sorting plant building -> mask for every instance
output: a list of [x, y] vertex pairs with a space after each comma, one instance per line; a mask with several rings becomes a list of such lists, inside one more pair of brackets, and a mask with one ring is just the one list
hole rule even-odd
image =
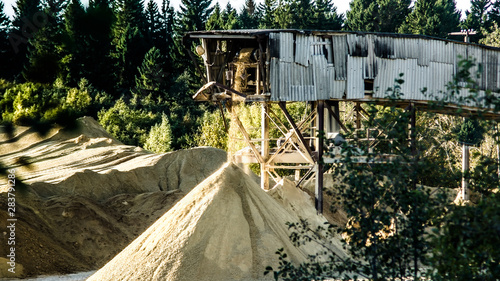
[[[354, 109], [349, 113], [355, 120], [356, 129], [361, 129], [361, 120], [366, 113], [361, 105], [368, 102], [382, 104], [390, 102], [411, 112], [410, 131], [415, 129], [415, 111], [420, 110], [430, 110], [427, 104], [436, 100], [446, 100], [446, 106], [434, 110], [441, 113], [456, 112], [457, 107], [461, 107], [464, 115], [473, 114], [480, 108], [487, 117], [496, 118], [496, 114], [483, 108], [482, 103], [469, 104], [462, 99], [471, 93], [465, 87], [450, 99], [447, 85], [460, 70], [460, 61], [464, 59], [475, 60], [475, 66], [471, 72], [480, 71], [481, 75], [476, 79], [479, 95], [500, 94], [500, 49], [491, 47], [419, 35], [325, 31], [281, 30], [230, 30], [189, 32], [184, 38], [188, 50], [194, 61], [196, 55], [189, 50], [193, 41], [197, 43], [196, 54], [202, 57], [205, 69], [199, 71], [204, 73], [204, 85], [194, 96], [195, 100], [225, 103], [249, 148], [234, 154], [235, 161], [245, 163], [259, 163], [261, 168], [261, 187], [269, 190], [269, 175], [278, 180], [277, 169], [306, 170], [296, 174], [297, 185], [313, 177], [316, 181], [316, 209], [322, 211], [323, 164], [336, 162], [338, 158], [324, 154], [325, 139], [344, 141], [339, 134], [347, 130], [341, 119], [339, 108], [339, 101], [351, 101]], [[232, 105], [239, 102], [258, 102], [262, 104], [261, 121], [261, 137], [253, 140]], [[287, 103], [306, 102], [310, 109], [301, 120], [295, 120], [287, 109]], [[387, 97], [387, 89], [394, 87], [395, 79], [401, 79], [405, 82], [399, 85], [402, 95], [396, 101]], [[275, 140], [269, 137], [270, 125], [276, 127], [283, 135]], [[270, 104], [276, 104], [287, 122], [280, 121]], [[415, 139], [408, 142], [415, 147]]]

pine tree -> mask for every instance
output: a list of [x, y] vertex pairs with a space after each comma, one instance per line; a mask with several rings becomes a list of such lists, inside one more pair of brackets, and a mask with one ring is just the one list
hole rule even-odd
[[258, 5], [257, 12], [257, 18], [261, 20], [259, 22], [258, 28], [265, 29], [271, 29], [279, 27], [276, 20], [276, 16], [277, 4], [276, 0], [264, 0], [264, 2], [263, 2]]
[[164, 71], [164, 66], [163, 57], [160, 52], [155, 46], [147, 52], [141, 65], [138, 69], [138, 75], [135, 76], [135, 86], [134, 95], [136, 95], [137, 102], [142, 104], [143, 107], [146, 107], [152, 111], [156, 106], [161, 105], [165, 98], [163, 96], [166, 91], [167, 75]]
[[311, 28], [317, 30], [341, 30], [343, 23], [343, 16], [338, 14], [336, 8], [333, 4], [331, 0], [316, 0], [314, 5], [312, 23]]
[[86, 53], [88, 56], [86, 59], [87, 63], [86, 68], [86, 78], [95, 86], [105, 90], [111, 94], [116, 82], [113, 78], [113, 62], [110, 55], [112, 49], [113, 27], [116, 21], [116, 17], [111, 5], [111, 0], [91, 0], [86, 11], [86, 26], [88, 27], [87, 38], [88, 49]]
[[180, 28], [181, 32], [193, 31], [204, 30], [206, 21], [207, 21], [213, 9], [214, 8], [210, 8], [212, 1], [210, 0], [183, 0], [180, 6], [180, 10], [179, 14], [180, 18]]
[[350, 4], [350, 10], [346, 14], [347, 18], [346, 23], [346, 27], [348, 30], [361, 31], [378, 31], [379, 29], [378, 12], [379, 8], [376, 1], [366, 0], [353, 0]]
[[[175, 57], [173, 50], [174, 46], [174, 17], [175, 13], [174, 9], [170, 5], [170, 0], [162, 0], [161, 13], [161, 23], [160, 28], [159, 41], [154, 45], [159, 49], [161, 54], [165, 57], [166, 61], [172, 62]], [[171, 74], [173, 70], [173, 63], [169, 63], [166, 67], [166, 71]]]
[[493, 2], [491, 8], [488, 12], [488, 18], [492, 26], [495, 23], [499, 24], [500, 22], [500, 0], [497, 0]]
[[351, 10], [347, 11], [346, 29], [351, 30], [378, 32], [396, 32], [410, 12], [410, 8], [411, 0], [379, 0], [375, 1], [365, 0], [355, 0], [350, 3]]
[[134, 78], [137, 72], [137, 68], [141, 63], [144, 56], [151, 46], [146, 41], [146, 18], [143, 9], [143, 4], [142, 0], [121, 0], [119, 10], [117, 14], [117, 21], [114, 30], [114, 37], [113, 42], [114, 48], [112, 55], [116, 62], [116, 68], [115, 73], [119, 88], [125, 91], [133, 86]]
[[257, 12], [257, 8], [255, 2], [252, 0], [247, 0], [239, 16], [239, 20], [242, 29], [253, 29], [258, 28], [258, 23], [256, 18]]
[[483, 31], [487, 30], [492, 26], [488, 18], [488, 11], [492, 4], [490, 0], [471, 0], [471, 10], [466, 12], [466, 18], [462, 26], [467, 29], [471, 29], [476, 30], [478, 34], [472, 37], [470, 41], [477, 42], [484, 37]]
[[239, 18], [236, 10], [231, 6], [230, 2], [228, 2], [225, 9], [221, 14], [221, 17], [223, 25], [223, 29], [228, 30], [235, 29], [239, 29], [241, 25], [239, 21]]
[[448, 33], [459, 29], [460, 19], [460, 13], [456, 9], [454, 0], [418, 0], [415, 4], [414, 10], [408, 15], [404, 24], [399, 28], [399, 32], [404, 33], [418, 34], [442, 37], [447, 37]]
[[40, 0], [17, 0], [14, 9], [14, 18], [12, 22], [12, 29], [9, 35], [9, 41], [14, 51], [15, 55], [13, 59], [12, 70], [15, 74], [17, 80], [23, 80], [20, 75], [25, 66], [28, 62], [28, 41], [33, 38], [37, 31], [46, 24], [47, 19], [46, 14], [41, 12], [41, 7]]
[[219, 3], [216, 3], [213, 11], [207, 21], [205, 29], [208, 30], [222, 30], [223, 28], [224, 23], [222, 21], [221, 15], [221, 11]]
[[28, 42], [28, 54], [27, 52], [28, 61], [22, 73], [25, 79], [29, 81], [45, 83], [52, 83], [59, 75], [61, 70], [59, 62], [62, 57], [60, 50], [60, 46], [62, 39], [62, 30], [63, 24], [61, 12], [64, 8], [65, 4], [63, 0], [47, 0], [43, 2], [42, 9], [38, 15], [34, 14], [35, 22], [37, 17], [41, 17], [45, 19], [44, 24], [40, 24], [39, 28], [34, 35]]
[[160, 40], [162, 40], [161, 35], [162, 30], [161, 29], [161, 17], [160, 12], [158, 6], [154, 0], [150, 0], [147, 4], [145, 13], [146, 21], [146, 25], [147, 37], [151, 44], [151, 45], [155, 46], [160, 43]]
[[289, 27], [295, 29], [311, 29], [313, 25], [313, 20], [311, 11], [313, 11], [313, 6], [310, 0], [292, 0], [290, 4], [290, 11], [294, 11], [291, 14], [290, 25], [285, 27], [287, 28]]
[[0, 0], [0, 61], [3, 61], [0, 65], [0, 78], [8, 79], [12, 79], [14, 74], [11, 70], [12, 68], [13, 49], [9, 42], [10, 22], [9, 18], [4, 12], [4, 4]]

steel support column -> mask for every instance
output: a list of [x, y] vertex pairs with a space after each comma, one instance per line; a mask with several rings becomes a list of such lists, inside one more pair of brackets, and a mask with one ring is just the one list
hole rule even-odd
[[268, 119], [269, 104], [266, 102], [262, 103], [261, 120], [261, 135], [262, 139], [261, 144], [261, 155], [264, 161], [263, 163], [260, 163], [261, 188], [265, 190], [269, 190], [269, 177], [267, 163], [266, 163], [269, 158], [269, 117]]

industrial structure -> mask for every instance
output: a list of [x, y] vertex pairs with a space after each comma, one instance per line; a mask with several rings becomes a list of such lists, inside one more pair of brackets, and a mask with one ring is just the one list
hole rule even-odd
[[[286, 30], [231, 30], [227, 31], [204, 31], [187, 33], [185, 41], [200, 40], [196, 52], [203, 58], [205, 84], [194, 96], [195, 100], [223, 102], [227, 104], [233, 120], [243, 135], [248, 147], [234, 155], [236, 162], [259, 163], [261, 168], [261, 187], [269, 189], [269, 176], [278, 179], [277, 169], [291, 169], [308, 171], [296, 174], [297, 184], [313, 175], [316, 180], [316, 209], [322, 211], [323, 164], [338, 161], [335, 157], [323, 155], [325, 139], [344, 141], [338, 133], [347, 130], [340, 118], [339, 101], [350, 101], [354, 104], [352, 116], [356, 118], [355, 124], [359, 130], [363, 109], [361, 104], [368, 102], [385, 103], [394, 101], [387, 98], [386, 90], [394, 86], [394, 81], [403, 74], [400, 92], [405, 94], [397, 99], [397, 105], [411, 111], [410, 127], [414, 130], [416, 109], [437, 99], [446, 101], [446, 107], [439, 108], [440, 112], [452, 111], [458, 107], [464, 108], [463, 113], [472, 113], [485, 107], [481, 104], [468, 104], [464, 98], [470, 94], [468, 90], [463, 89], [451, 99], [447, 96], [447, 85], [461, 68], [459, 62], [463, 59], [473, 59], [477, 63], [473, 71], [481, 71], [482, 75], [477, 80], [479, 96], [487, 92], [500, 93], [500, 49], [425, 36], [375, 33]], [[252, 139], [231, 105], [239, 102], [258, 102], [262, 104], [260, 138]], [[306, 102], [311, 109], [299, 120], [293, 118], [287, 109], [287, 103]], [[270, 104], [276, 104], [287, 122], [281, 122]], [[270, 126], [282, 133], [280, 138], [270, 139]], [[485, 110], [488, 117], [496, 117], [495, 113]]]

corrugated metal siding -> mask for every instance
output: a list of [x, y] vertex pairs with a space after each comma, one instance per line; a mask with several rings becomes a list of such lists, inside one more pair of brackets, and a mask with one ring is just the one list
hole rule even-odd
[[309, 58], [311, 54], [310, 46], [311, 38], [310, 36], [302, 35], [303, 34], [298, 34], [297, 36], [296, 34], [295, 49], [295, 62], [302, 65], [307, 67], [309, 64]]
[[346, 42], [347, 36], [345, 35], [338, 36], [332, 36], [333, 61], [335, 69], [335, 80], [346, 80], [347, 76], [347, 51], [348, 53], [347, 40]]
[[[364, 98], [364, 79], [374, 79], [374, 97], [387, 97], [386, 89], [394, 87], [394, 80], [402, 73], [404, 82], [402, 86], [403, 98], [413, 100], [431, 100], [444, 95], [448, 83], [458, 71], [459, 55], [465, 58], [474, 58], [483, 70], [483, 75], [478, 82], [481, 88], [496, 91], [500, 88], [500, 51], [485, 48], [429, 38], [384, 36], [379, 34], [344, 34], [321, 36], [280, 32], [281, 33], [270, 33], [271, 64], [271, 99], [285, 101], [311, 101], [327, 99], [357, 99]], [[426, 93], [421, 93], [424, 88], [428, 89]], [[471, 70], [476, 71], [478, 66]], [[464, 92], [462, 96], [469, 95]]]
[[364, 58], [360, 57], [348, 56], [348, 64], [347, 87], [346, 91], [347, 99], [357, 99], [364, 98], [364, 91], [363, 70]]

